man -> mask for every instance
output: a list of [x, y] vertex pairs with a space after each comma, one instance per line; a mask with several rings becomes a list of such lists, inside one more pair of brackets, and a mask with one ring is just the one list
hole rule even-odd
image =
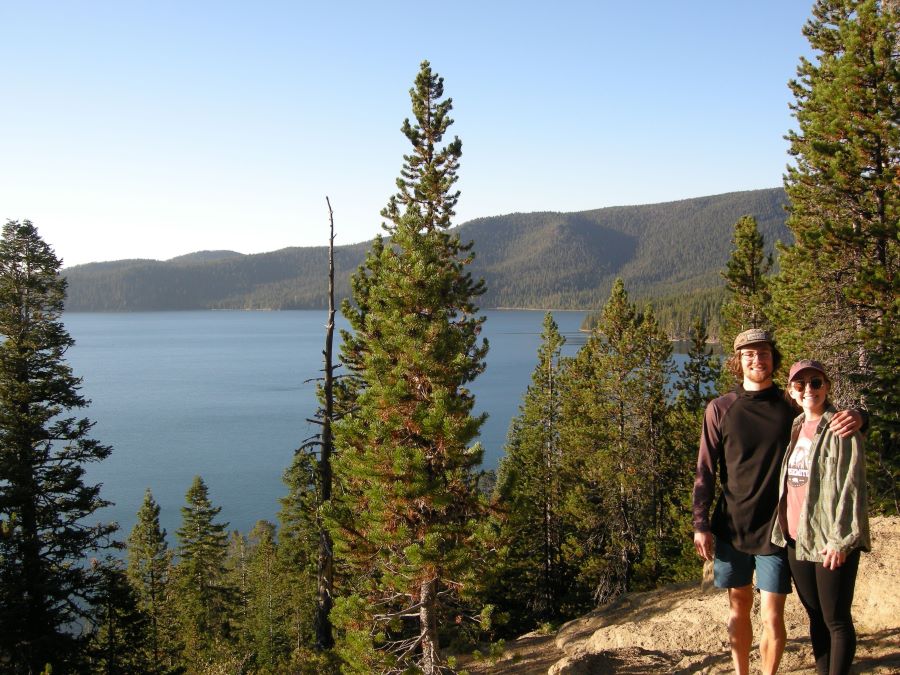
[[[753, 603], [752, 581], [754, 570], [761, 599], [760, 616], [763, 632], [760, 642], [761, 668], [765, 675], [776, 674], [785, 645], [784, 604], [791, 587], [790, 574], [784, 549], [771, 544], [771, 537], [779, 493], [778, 479], [783, 456], [789, 441], [791, 423], [796, 414], [772, 379], [782, 359], [771, 335], [763, 329], [750, 329], [739, 334], [735, 340], [733, 353], [725, 365], [742, 383], [729, 393], [710, 402], [706, 410], [700, 442], [693, 499], [694, 546], [704, 560], [713, 561], [715, 586], [728, 589], [730, 609], [728, 632], [735, 672], [739, 675], [748, 675], [752, 638], [751, 611]], [[831, 429], [844, 436], [860, 428], [861, 414], [847, 411], [836, 414]], [[721, 493], [710, 522], [709, 511], [713, 501], [717, 471], [721, 485]]]

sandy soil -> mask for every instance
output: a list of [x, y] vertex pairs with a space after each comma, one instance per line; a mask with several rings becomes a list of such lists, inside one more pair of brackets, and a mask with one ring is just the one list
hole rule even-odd
[[[501, 659], [493, 664], [466, 664], [472, 674], [527, 675], [548, 673], [554, 675], [633, 674], [641, 673], [707, 674], [732, 672], [726, 632], [727, 599], [723, 591], [702, 589], [696, 584], [669, 587], [651, 592], [627, 595], [612, 604], [566, 624], [554, 635], [530, 634], [508, 643]], [[877, 518], [872, 520], [873, 552], [863, 555], [856, 587], [854, 618], [858, 633], [858, 647], [854, 668], [856, 673], [900, 673], [900, 568], [900, 518]], [[794, 593], [788, 597], [786, 612], [788, 643], [779, 673], [815, 674], [809, 641], [806, 615]], [[755, 654], [753, 666], [758, 673], [758, 660]], [[754, 635], [758, 638], [759, 630], [755, 623]]]

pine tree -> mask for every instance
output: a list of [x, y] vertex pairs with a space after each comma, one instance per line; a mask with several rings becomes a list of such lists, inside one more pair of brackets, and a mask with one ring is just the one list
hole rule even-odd
[[723, 344], [730, 345], [738, 333], [750, 328], [760, 328], [771, 329], [767, 308], [771, 300], [768, 280], [768, 276], [772, 266], [772, 254], [766, 254], [764, 238], [759, 231], [756, 220], [751, 216], [744, 216], [737, 221], [734, 227], [733, 248], [731, 256], [722, 275], [725, 279], [727, 296], [721, 308], [721, 327], [720, 336]]
[[674, 454], [672, 446], [667, 388], [673, 374], [672, 345], [667, 335], [659, 325], [651, 305], [646, 304], [639, 318], [640, 347], [643, 353], [643, 361], [635, 377], [639, 387], [640, 404], [634, 414], [638, 421], [639, 448], [643, 448], [645, 454], [643, 465], [638, 471], [643, 470], [647, 480], [643, 486], [649, 500], [649, 511], [642, 559], [636, 567], [634, 588], [652, 588], [672, 580], [672, 565], [674, 552], [680, 550], [682, 541], [676, 526], [679, 520], [679, 505], [683, 493], [679, 488], [676, 479], [681, 469]]
[[140, 608], [138, 597], [129, 582], [120, 560], [108, 559], [102, 563], [92, 562], [101, 579], [100, 592], [88, 651], [90, 662], [90, 672], [107, 675], [128, 675], [134, 673], [164, 673], [157, 666], [150, 641], [149, 618]]
[[173, 591], [170, 582], [172, 554], [166, 541], [166, 531], [159, 526], [160, 508], [148, 488], [143, 502], [137, 514], [137, 521], [130, 534], [127, 543], [128, 564], [126, 572], [128, 580], [135, 594], [138, 607], [147, 617], [147, 646], [151, 658], [148, 673], [166, 673], [177, 665], [177, 638], [173, 629], [173, 610], [170, 596]]
[[503, 589], [498, 591], [503, 597], [505, 607], [515, 613], [513, 624], [528, 631], [540, 622], [555, 620], [562, 610], [570, 571], [565, 568], [562, 547], [566, 525], [562, 517], [564, 492], [559, 431], [561, 411], [560, 354], [565, 341], [549, 311], [544, 318], [541, 346], [538, 351], [538, 361], [518, 415], [512, 422], [504, 455], [499, 465], [496, 499], [504, 514], [498, 539], [506, 545], [499, 575]]
[[470, 248], [448, 229], [459, 192], [452, 191], [461, 150], [459, 139], [440, 145], [450, 123], [451, 99], [443, 99], [443, 81], [424, 61], [410, 93], [415, 122], [405, 121], [402, 128], [412, 147], [397, 181], [398, 190], [383, 211], [390, 243], [377, 241], [353, 283], [356, 306], [343, 306], [354, 332], [344, 344], [342, 361], [356, 374], [358, 387], [353, 394], [354, 412], [343, 417], [334, 427], [338, 458], [334, 472], [342, 484], [341, 504], [331, 508], [336, 553], [356, 569], [353, 591], [334, 606], [344, 629], [343, 653], [351, 670], [415, 667], [429, 674], [442, 670], [440, 626], [453, 626], [446, 614], [473, 574], [470, 544], [481, 504], [475, 471], [481, 460], [481, 446], [470, 446], [484, 418], [471, 416], [475, 398], [465, 386], [483, 370], [487, 345], [478, 339], [483, 321], [472, 301], [484, 291], [465, 269], [472, 259]]
[[186, 495], [187, 506], [182, 507], [182, 525], [177, 531], [179, 543], [177, 550], [178, 561], [175, 570], [177, 608], [184, 647], [185, 662], [194, 667], [212, 658], [220, 657], [228, 643], [230, 630], [229, 620], [234, 606], [234, 590], [228, 585], [226, 562], [228, 544], [227, 523], [213, 522], [221, 509], [212, 505], [209, 499], [207, 486], [200, 476], [196, 476]]
[[[231, 611], [231, 644], [215, 659], [215, 668], [221, 672], [231, 672], [235, 669], [245, 672], [276, 674], [287, 673], [324, 675], [338, 672], [337, 661], [330, 650], [322, 650], [313, 639], [314, 614], [316, 607], [316, 531], [303, 525], [306, 555], [297, 560], [298, 542], [288, 537], [282, 544], [277, 540], [275, 524], [262, 520], [256, 523], [246, 537], [235, 530], [230, 535], [227, 564], [230, 586], [235, 589], [236, 601]], [[294, 510], [303, 499], [291, 499], [290, 510]], [[299, 453], [304, 458], [311, 459], [307, 454]]]
[[247, 621], [247, 614], [250, 601], [249, 574], [248, 566], [249, 560], [249, 547], [247, 539], [239, 530], [232, 530], [227, 536], [225, 563], [226, 576], [223, 585], [232, 591], [231, 601], [227, 618], [230, 637], [235, 637], [233, 641], [236, 645], [235, 654], [241, 661], [249, 658], [249, 654], [242, 649], [245, 636], [241, 634]]
[[308, 453], [298, 452], [283, 479], [288, 488], [288, 494], [280, 500], [281, 508], [278, 515], [280, 526], [277, 548], [280, 565], [290, 590], [289, 614], [286, 618], [289, 651], [294, 654], [305, 654], [315, 645], [315, 616], [317, 604], [317, 558], [320, 499], [319, 489], [319, 476], [315, 459]]
[[706, 324], [702, 317], [697, 317], [690, 331], [690, 343], [686, 361], [680, 370], [678, 379], [675, 383], [676, 399], [670, 409], [669, 423], [673, 462], [671, 474], [667, 480], [673, 487], [672, 496], [673, 547], [669, 554], [672, 581], [682, 581], [696, 577], [699, 571], [693, 545], [691, 511], [692, 487], [694, 482], [698, 439], [707, 402], [715, 395], [715, 385], [721, 374], [720, 359], [713, 355], [709, 345]]
[[274, 525], [266, 521], [259, 521], [251, 531], [247, 539], [246, 560], [246, 603], [243, 619], [239, 627], [243, 653], [250, 654], [252, 666], [259, 673], [277, 673], [289, 671], [291, 656], [290, 617], [293, 610], [291, 604], [293, 600], [289, 570], [285, 569], [279, 556]]
[[784, 185], [791, 202], [788, 223], [796, 242], [782, 251], [775, 301], [780, 342], [790, 356], [822, 359], [835, 379], [832, 397], [838, 406], [863, 404], [870, 410], [872, 431], [869, 435], [871, 495], [879, 506], [898, 507], [900, 416], [896, 380], [899, 344], [897, 329], [900, 252], [898, 225], [900, 218], [900, 68], [898, 54], [900, 11], [896, 2], [869, 0], [818, 0], [803, 31], [818, 58], [813, 61], [801, 58], [797, 78], [791, 82], [797, 128], [787, 134], [795, 164], [788, 167]]
[[711, 347], [707, 344], [708, 338], [706, 320], [702, 317], [696, 317], [689, 333], [690, 344], [688, 350], [687, 359], [680, 371], [680, 376], [675, 385], [675, 389], [683, 406], [693, 413], [702, 413], [711, 397], [714, 385], [719, 377], [721, 369], [720, 361], [718, 357], [713, 356]]
[[0, 246], [0, 465], [0, 662], [14, 664], [12, 672], [41, 672], [48, 662], [57, 670], [74, 669], [81, 641], [72, 628], [87, 619], [103, 583], [98, 571], [85, 564], [87, 555], [111, 546], [109, 538], [116, 526], [96, 523], [90, 516], [109, 503], [100, 497], [100, 486], [84, 484], [85, 465], [105, 459], [112, 449], [88, 437], [93, 423], [69, 415], [89, 402], [79, 393], [80, 381], [65, 362], [65, 351], [74, 344], [61, 320], [67, 282], [59, 275], [61, 263], [30, 221], [7, 221]]
[[[595, 602], [603, 603], [630, 589], [633, 583], [647, 584], [647, 578], [635, 578], [636, 571], [649, 576], [658, 561], [665, 495], [658, 490], [667, 464], [665, 382], [668, 376], [671, 347], [652, 314], [642, 314], [629, 300], [622, 281], [617, 279], [594, 332], [573, 360], [567, 363], [561, 439], [566, 450], [564, 471], [572, 485], [567, 497], [567, 509], [577, 529], [567, 537], [565, 546], [579, 572], [580, 583], [589, 588]], [[650, 569], [638, 570], [643, 562]]]

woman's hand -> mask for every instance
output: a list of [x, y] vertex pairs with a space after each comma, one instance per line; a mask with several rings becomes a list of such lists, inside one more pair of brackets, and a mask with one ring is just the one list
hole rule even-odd
[[843, 564], [846, 557], [843, 552], [834, 551], [826, 547], [820, 552], [823, 556], [823, 568], [831, 570], [835, 570]]

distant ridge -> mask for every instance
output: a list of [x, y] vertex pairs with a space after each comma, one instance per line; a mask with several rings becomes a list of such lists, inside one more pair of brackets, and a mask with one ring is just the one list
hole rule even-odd
[[242, 257], [244, 254], [238, 252], [227, 250], [205, 250], [174, 257], [165, 262], [182, 264], [187, 263], [198, 263], [216, 261], [238, 257]]
[[[614, 279], [622, 276], [630, 293], [639, 296], [663, 296], [701, 291], [722, 287], [718, 272], [729, 257], [734, 223], [743, 215], [754, 215], [768, 245], [791, 239], [785, 224], [786, 195], [780, 187], [636, 206], [622, 206], [570, 213], [519, 213], [475, 219], [458, 227], [462, 241], [474, 241], [475, 261], [470, 269], [474, 277], [484, 277], [488, 291], [480, 300], [481, 307], [595, 309], [604, 302]], [[231, 251], [199, 251], [164, 261], [142, 260], [113, 261], [75, 266], [63, 271], [69, 282], [67, 311], [138, 311], [216, 309], [294, 309], [326, 307], [327, 247], [293, 247], [267, 253], [247, 255]], [[342, 297], [349, 294], [349, 277], [364, 260], [368, 242], [335, 248], [337, 294]]]

